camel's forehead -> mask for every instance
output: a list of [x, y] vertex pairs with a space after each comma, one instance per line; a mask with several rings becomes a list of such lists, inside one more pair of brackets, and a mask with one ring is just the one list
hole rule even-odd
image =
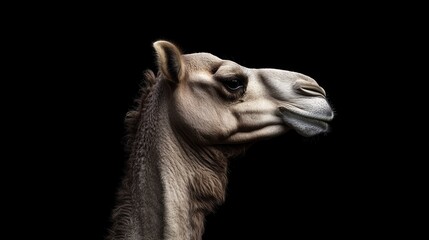
[[205, 69], [207, 70], [216, 68], [220, 66], [221, 65], [233, 65], [237, 67], [243, 67], [236, 63], [228, 60], [224, 60], [212, 54], [203, 52], [201, 53], [185, 54], [183, 56], [187, 65], [188, 70], [201, 70]]

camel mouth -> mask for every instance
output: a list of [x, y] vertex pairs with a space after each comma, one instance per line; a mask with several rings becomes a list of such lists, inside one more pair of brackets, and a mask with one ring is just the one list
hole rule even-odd
[[294, 108], [278, 107], [281, 114], [281, 117], [284, 123], [293, 129], [299, 134], [305, 137], [308, 137], [328, 132], [329, 130], [329, 123], [333, 118], [333, 114], [331, 110], [325, 112], [328, 112], [324, 114], [318, 112], [308, 112], [301, 109]]

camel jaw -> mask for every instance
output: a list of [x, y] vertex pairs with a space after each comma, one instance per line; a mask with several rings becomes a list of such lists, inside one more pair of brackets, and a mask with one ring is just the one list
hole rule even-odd
[[329, 130], [329, 123], [333, 118], [333, 114], [332, 110], [326, 111], [326, 113], [315, 113], [307, 112], [295, 108], [285, 107], [278, 107], [281, 114], [281, 117], [285, 124], [292, 128], [299, 134], [305, 137], [309, 137], [328, 132]]

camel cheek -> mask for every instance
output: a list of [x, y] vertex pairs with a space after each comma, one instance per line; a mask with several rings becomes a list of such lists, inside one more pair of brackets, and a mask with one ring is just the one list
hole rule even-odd
[[[199, 142], [202, 144], [210, 144], [222, 137], [225, 131], [219, 118], [216, 111], [201, 104], [203, 101], [200, 100], [197, 102], [192, 99], [176, 99], [170, 107], [169, 114], [173, 129], [174, 128], [183, 134], [185, 134], [187, 139]], [[189, 106], [194, 106], [190, 108]]]

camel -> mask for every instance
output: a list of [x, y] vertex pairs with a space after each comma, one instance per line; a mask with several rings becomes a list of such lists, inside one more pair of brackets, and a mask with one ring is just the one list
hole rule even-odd
[[296, 72], [268, 68], [252, 69], [204, 52], [185, 54], [171, 41], [160, 40], [153, 43], [156, 56], [158, 71], [156, 75], [149, 69], [145, 74], [145, 85], [142, 89], [135, 108], [127, 113], [126, 124], [128, 129], [127, 142], [129, 154], [124, 177], [117, 195], [117, 202], [111, 217], [112, 222], [107, 239], [112, 240], [132, 239], [181, 240], [195, 240], [202, 239], [205, 217], [224, 202], [227, 183], [227, 170], [229, 161], [243, 154], [255, 142], [275, 137], [292, 130], [303, 136], [308, 137], [327, 132], [334, 114], [327, 100], [325, 91], [312, 78]]

